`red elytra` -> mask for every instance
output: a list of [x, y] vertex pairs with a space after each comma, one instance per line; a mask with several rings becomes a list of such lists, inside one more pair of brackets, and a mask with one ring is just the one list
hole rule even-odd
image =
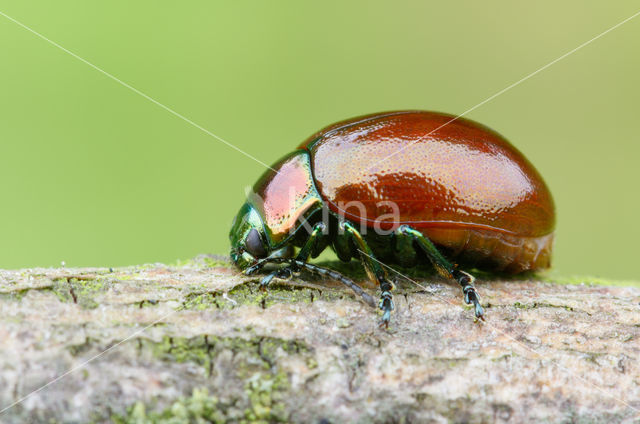
[[[408, 224], [421, 232], [437, 245], [448, 249], [450, 257], [459, 257], [487, 269], [515, 272], [550, 267], [555, 215], [552, 197], [540, 174], [521, 153], [499, 134], [473, 121], [441, 113], [418, 111], [400, 111], [362, 116], [328, 126], [307, 139], [300, 147], [310, 153], [313, 177], [318, 191], [331, 210], [342, 213], [348, 219], [371, 226], [377, 218], [390, 213], [389, 206], [381, 205], [380, 201], [394, 202], [399, 208], [400, 220], [391, 225]], [[366, 209], [366, 215], [356, 207], [340, 211], [339, 206], [354, 201], [362, 202]]]

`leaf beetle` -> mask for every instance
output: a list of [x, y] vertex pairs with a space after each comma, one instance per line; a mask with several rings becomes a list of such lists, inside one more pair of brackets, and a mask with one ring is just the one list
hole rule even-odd
[[372, 298], [348, 279], [334, 272], [307, 263], [329, 246], [343, 262], [359, 257], [369, 277], [379, 285], [381, 292], [379, 307], [383, 311], [382, 324], [388, 326], [393, 305], [391, 292], [394, 287], [381, 263], [411, 267], [422, 261], [430, 261], [438, 273], [460, 283], [466, 304], [473, 304], [476, 317], [482, 319], [484, 312], [473, 284], [474, 277], [461, 269], [458, 264], [483, 270], [513, 273], [550, 267], [555, 223], [555, 209], [550, 191], [533, 165], [501, 135], [476, 122], [442, 113], [423, 111], [394, 111], [357, 117], [325, 127], [280, 160], [259, 179], [234, 220], [230, 233], [231, 260], [246, 273], [257, 272], [265, 263], [286, 263], [262, 279], [264, 287], [275, 277], [286, 278], [303, 268], [327, 273], [353, 288], [370, 303]]

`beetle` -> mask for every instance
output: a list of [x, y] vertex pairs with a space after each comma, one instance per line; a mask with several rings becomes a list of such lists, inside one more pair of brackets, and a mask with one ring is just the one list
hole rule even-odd
[[[475, 317], [483, 319], [484, 312], [474, 285], [475, 278], [457, 264], [482, 270], [512, 273], [543, 269], [550, 266], [555, 224], [555, 210], [551, 193], [539, 173], [527, 159], [502, 136], [477, 122], [442, 113], [425, 111], [393, 111], [362, 116], [332, 124], [315, 133], [263, 174], [235, 218], [230, 231], [231, 260], [246, 273], [254, 273], [268, 263], [286, 263], [262, 279], [264, 287], [275, 277], [286, 278], [303, 268], [329, 273], [306, 262], [330, 246], [342, 262], [359, 257], [370, 279], [379, 285], [381, 292], [379, 306], [383, 313], [381, 325], [388, 325], [394, 307], [391, 293], [393, 286], [382, 263], [410, 267], [429, 260], [440, 275], [460, 283], [466, 304], [474, 304]], [[335, 272], [330, 274], [349, 286], [351, 281]]]

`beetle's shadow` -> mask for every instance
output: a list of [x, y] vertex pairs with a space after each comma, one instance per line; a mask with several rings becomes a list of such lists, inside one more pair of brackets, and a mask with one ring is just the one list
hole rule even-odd
[[[308, 291], [311, 301], [318, 299], [344, 298], [345, 295], [353, 296], [352, 292], [340, 282], [330, 277], [303, 270], [299, 274], [288, 280], [273, 279], [269, 285], [272, 289], [283, 290], [292, 294], [304, 295]], [[396, 286], [395, 295], [421, 293], [432, 290], [434, 284], [447, 286], [458, 290], [460, 286], [455, 281], [441, 277], [429, 263], [421, 263], [414, 267], [408, 268], [397, 265], [392, 265], [392, 270], [387, 269], [387, 273]], [[314, 262], [314, 265], [336, 271], [354, 282], [371, 295], [377, 292], [378, 286], [368, 276], [362, 264], [358, 261], [343, 262], [338, 260], [325, 260]], [[483, 283], [505, 281], [512, 283], [524, 282], [541, 278], [534, 272], [527, 272], [516, 275], [505, 273], [483, 271], [472, 267], [464, 267], [464, 269], [476, 277], [476, 286], [481, 289]], [[256, 278], [255, 283], [259, 286], [260, 278], [278, 267], [274, 265], [268, 265], [259, 273], [260, 277]], [[269, 293], [271, 298], [275, 291], [267, 289], [265, 293]]]
[[[419, 292], [425, 289], [419, 285], [438, 283], [454, 287], [460, 287], [455, 281], [443, 277], [438, 274], [430, 263], [420, 263], [414, 267], [404, 267], [397, 265], [390, 266], [392, 269], [387, 269], [387, 273], [396, 286], [404, 292]], [[317, 261], [316, 265], [334, 270], [351, 279], [365, 289], [377, 289], [376, 284], [369, 279], [363, 265], [358, 261], [343, 262], [338, 260]], [[501, 281], [508, 281], [513, 283], [544, 279], [540, 274], [533, 271], [528, 271], [517, 274], [482, 270], [471, 266], [461, 266], [460, 268], [472, 274], [476, 279], [476, 283], [481, 287], [484, 282]], [[324, 277], [307, 273], [311, 281], [317, 284], [327, 283], [328, 277]]]

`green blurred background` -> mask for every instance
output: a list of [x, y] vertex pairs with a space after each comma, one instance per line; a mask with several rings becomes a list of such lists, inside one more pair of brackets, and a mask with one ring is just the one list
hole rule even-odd
[[[376, 111], [413, 108], [460, 113], [640, 10], [637, 1], [494, 2], [356, 1], [291, 2], [136, 1], [0, 1], [0, 10], [270, 165], [318, 128], [340, 119]], [[227, 254], [229, 224], [244, 198], [244, 191], [263, 171], [263, 167], [0, 15], [0, 172], [2, 204], [0, 215], [0, 267], [69, 266], [113, 266], [149, 262], [169, 262], [207, 252]], [[554, 194], [558, 215], [554, 272], [634, 280], [640, 234], [638, 197], [640, 138], [640, 16], [467, 115], [503, 133], [538, 167]]]

